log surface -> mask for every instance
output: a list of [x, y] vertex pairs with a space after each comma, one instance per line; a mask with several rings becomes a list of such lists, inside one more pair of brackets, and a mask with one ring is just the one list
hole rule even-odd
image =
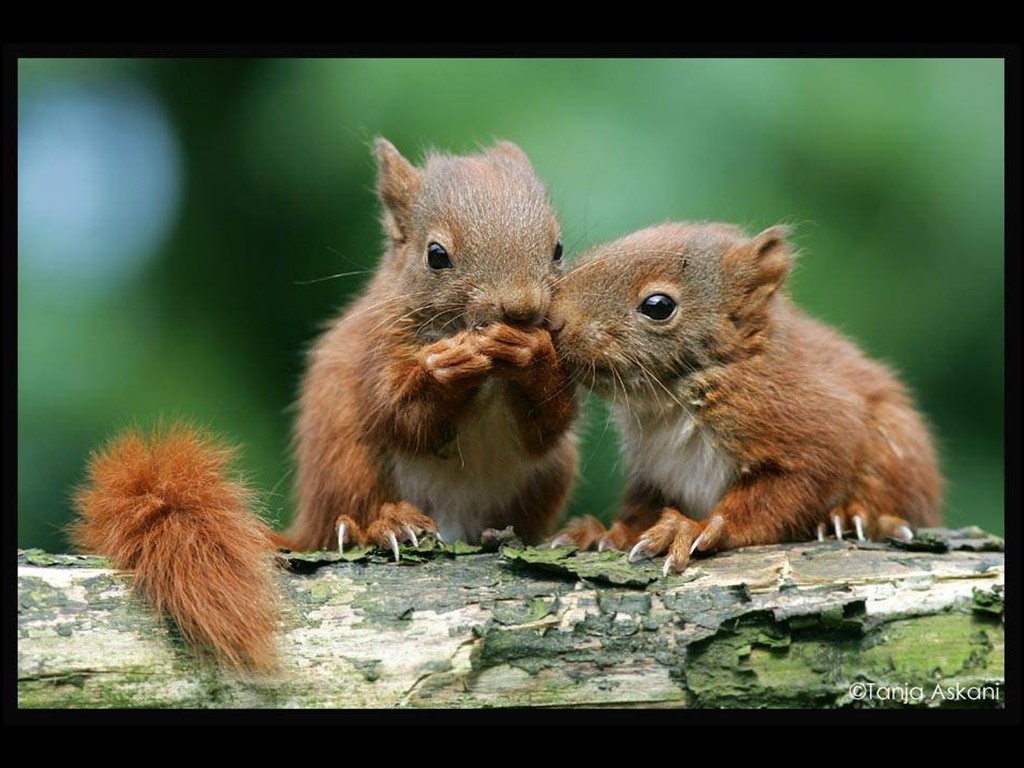
[[280, 572], [283, 608], [279, 637], [281, 670], [257, 678], [223, 671], [187, 650], [168, 621], [153, 616], [131, 589], [130, 579], [99, 558], [18, 552], [18, 702], [20, 707], [371, 707], [641, 706], [688, 707], [1003, 706], [1004, 650], [1003, 607], [1004, 558], [999, 540], [972, 529], [937, 532], [922, 552], [846, 541], [749, 548], [697, 560], [683, 576], [660, 577], [658, 563], [626, 564], [620, 554], [506, 548], [503, 553], [447, 556], [408, 550], [403, 565], [364, 555], [349, 563], [334, 555], [292, 556], [293, 572]]

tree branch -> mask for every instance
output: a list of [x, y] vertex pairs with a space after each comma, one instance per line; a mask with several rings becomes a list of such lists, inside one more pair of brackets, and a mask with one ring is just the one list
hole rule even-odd
[[[128, 576], [113, 572], [101, 558], [19, 552], [18, 701], [21, 707], [294, 707], [671, 706], [675, 707], [874, 706], [1003, 706], [1003, 566], [1002, 542], [973, 529], [922, 536], [917, 546], [937, 551], [910, 551], [886, 545], [837, 542], [750, 548], [697, 560], [683, 576], [659, 577], [658, 564], [628, 565], [619, 554], [506, 548], [502, 554], [441, 555], [429, 545], [404, 557], [422, 562], [395, 566], [365, 552], [349, 553], [350, 563], [330, 553], [291, 556], [292, 571], [279, 574], [285, 600], [279, 638], [283, 668], [273, 675], [253, 679], [225, 672], [189, 653], [168, 623], [154, 618], [139, 598], [131, 596]], [[989, 692], [983, 700], [965, 700], [969, 689]]]

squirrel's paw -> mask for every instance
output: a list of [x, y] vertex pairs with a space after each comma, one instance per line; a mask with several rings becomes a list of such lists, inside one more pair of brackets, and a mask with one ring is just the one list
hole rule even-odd
[[496, 371], [514, 375], [527, 369], [539, 360], [549, 356], [554, 359], [554, 351], [549, 331], [540, 327], [528, 330], [513, 327], [503, 323], [497, 323], [489, 326], [482, 331], [477, 342], [477, 349], [492, 360]]
[[888, 515], [873, 516], [858, 502], [852, 501], [845, 506], [835, 508], [828, 513], [828, 520], [817, 526], [817, 540], [824, 541], [831, 536], [840, 541], [847, 535], [859, 541], [878, 540], [888, 537], [910, 542], [914, 537], [913, 530], [908, 521], [898, 516]]
[[547, 542], [551, 548], [562, 546], [574, 546], [582, 551], [596, 548], [601, 538], [606, 534], [607, 530], [598, 519], [591, 515], [586, 515], [574, 519], [569, 522]]
[[618, 520], [609, 529], [593, 516], [589, 515], [573, 519], [548, 541], [551, 548], [559, 546], [574, 546], [582, 550], [594, 550], [601, 551], [610, 550], [623, 551], [629, 549], [637, 537]]
[[461, 332], [450, 338], [443, 339], [424, 348], [421, 354], [423, 368], [440, 383], [444, 384], [459, 381], [463, 382], [482, 381], [492, 366], [490, 357], [478, 350], [474, 334], [467, 332]]
[[669, 571], [679, 573], [685, 570], [693, 553], [699, 551], [708, 551], [716, 548], [721, 538], [725, 525], [725, 518], [721, 515], [714, 515], [706, 520], [698, 521], [688, 518], [673, 508], [666, 508], [657, 523], [643, 533], [639, 540], [630, 551], [629, 559], [633, 561], [667, 554], [662, 574], [668, 575]]
[[340, 515], [335, 522], [335, 528], [337, 535], [337, 548], [339, 552], [344, 552], [345, 546], [355, 544], [362, 544], [364, 539], [364, 535], [360, 526], [352, 517], [345, 515]]
[[396, 562], [400, 561], [399, 542], [408, 542], [418, 547], [418, 536], [428, 532], [438, 534], [434, 520], [424, 514], [414, 505], [406, 501], [401, 502], [385, 504], [381, 507], [378, 518], [368, 526], [366, 537], [368, 542], [380, 548], [390, 550]]
[[869, 517], [865, 510], [856, 502], [852, 502], [845, 507], [836, 507], [828, 512], [826, 521], [818, 524], [816, 532], [818, 541], [824, 541], [829, 538], [833, 537], [837, 540], [842, 540], [848, 536], [855, 538], [859, 541], [866, 541], [868, 537], [867, 525]]
[[897, 539], [906, 542], [911, 542], [914, 538], [913, 528], [908, 521], [900, 517], [891, 515], [879, 515], [876, 525], [879, 537], [887, 537]]

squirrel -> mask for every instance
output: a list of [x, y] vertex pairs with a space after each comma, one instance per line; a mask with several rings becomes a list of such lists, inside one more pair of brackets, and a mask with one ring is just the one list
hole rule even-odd
[[115, 566], [134, 571], [135, 581], [159, 612], [169, 614], [196, 648], [211, 651], [222, 666], [263, 671], [277, 665], [272, 633], [280, 599], [271, 577], [275, 549], [305, 550], [371, 544], [390, 549], [397, 562], [400, 542], [416, 543], [424, 532], [475, 543], [485, 530], [510, 526], [527, 542], [538, 542], [554, 528], [577, 472], [577, 449], [572, 427], [577, 409], [575, 385], [558, 361], [545, 320], [563, 253], [559, 226], [544, 187], [521, 148], [504, 141], [469, 157], [430, 153], [421, 169], [412, 164], [389, 142], [379, 137], [374, 145], [387, 246], [374, 276], [357, 300], [331, 324], [311, 349], [299, 399], [295, 433], [297, 515], [288, 532], [275, 533], [250, 510], [255, 496], [231, 470], [233, 451], [201, 430], [179, 424], [146, 435], [135, 429], [119, 436], [91, 457], [86, 482], [74, 497], [78, 515], [71, 536], [82, 549], [110, 556]]
[[560, 281], [549, 324], [562, 362], [598, 394], [610, 399], [622, 436], [629, 475], [621, 514], [609, 529], [590, 515], [570, 522], [551, 542], [587, 548], [630, 550], [630, 560], [665, 555], [664, 573], [684, 571], [694, 553], [817, 538], [823, 540], [827, 529], [840, 539], [851, 529], [858, 539], [912, 538], [914, 527], [938, 524], [942, 482], [930, 432], [907, 391], [888, 367], [866, 357], [849, 339], [805, 314], [782, 291], [794, 257], [785, 226], [772, 227], [750, 238], [739, 227], [716, 223], [670, 223], [639, 231], [590, 251]]
[[443, 538], [477, 542], [483, 530], [511, 526], [526, 542], [539, 542], [556, 523], [577, 471], [576, 442], [570, 428], [576, 412], [575, 387], [557, 358], [545, 322], [563, 254], [560, 229], [544, 188], [521, 149], [501, 141], [482, 154], [465, 158], [431, 154], [422, 169], [412, 166], [390, 143], [378, 139], [379, 191], [388, 246], [379, 270], [362, 296], [326, 331], [312, 349], [301, 393], [295, 434], [299, 515], [287, 536], [303, 548], [341, 547], [352, 542], [390, 548], [398, 560], [398, 541], [412, 541], [424, 531], [436, 531]]

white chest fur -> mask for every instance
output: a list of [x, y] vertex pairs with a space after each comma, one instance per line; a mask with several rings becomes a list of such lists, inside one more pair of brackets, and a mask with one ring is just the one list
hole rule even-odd
[[547, 460], [530, 457], [521, 447], [513, 414], [505, 407], [505, 382], [491, 380], [485, 383], [462, 419], [457, 436], [438, 456], [401, 456], [395, 460], [394, 477], [401, 497], [413, 503], [434, 519], [442, 536], [447, 540], [477, 541], [484, 528], [505, 526], [502, 516], [509, 504]]
[[699, 520], [708, 514], [736, 477], [739, 464], [717, 444], [707, 429], [703, 429], [689, 412], [681, 408], [645, 417], [626, 412], [620, 408], [617, 413], [630, 473], [633, 477], [644, 480], [660, 490], [688, 516]]

